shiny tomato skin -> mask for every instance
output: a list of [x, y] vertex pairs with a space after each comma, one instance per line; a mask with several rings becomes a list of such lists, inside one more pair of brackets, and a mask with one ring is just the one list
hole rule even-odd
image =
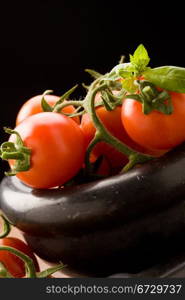
[[[17, 173], [16, 176], [24, 183], [34, 188], [51, 188], [63, 184], [73, 177], [80, 169], [84, 161], [85, 151], [85, 140], [81, 129], [73, 120], [61, 114], [50, 112], [42, 112], [29, 117], [20, 123], [15, 129], [20, 135], [25, 146], [31, 149], [31, 168], [27, 171]], [[11, 134], [10, 141], [15, 141], [16, 136]], [[14, 164], [14, 160], [9, 160], [10, 165]]]
[[[8, 251], [3, 250], [1, 251], [0, 252], [0, 260], [5, 266], [10, 273], [15, 277], [21, 278], [25, 276], [25, 265], [23, 261], [20, 258], [13, 254]], [[32, 259], [35, 266], [37, 272], [39, 272], [40, 271], [37, 259], [32, 251], [28, 245], [20, 239], [12, 237], [6, 237], [2, 239], [0, 239], [0, 247], [3, 246], [7, 246], [12, 247], [22, 252], [27, 255]]]
[[170, 92], [171, 97], [174, 110], [171, 115], [166, 115], [155, 110], [150, 113], [146, 115], [142, 113], [142, 104], [132, 99], [127, 99], [123, 102], [121, 116], [123, 125], [128, 134], [135, 142], [144, 147], [149, 149], [156, 150], [170, 149], [176, 146], [181, 143], [185, 141], [185, 94], [181, 93]]
[[[17, 115], [16, 121], [16, 125], [17, 125], [23, 121], [23, 120], [32, 115], [35, 114], [42, 112], [43, 112], [41, 105], [41, 103], [42, 95], [38, 95], [36, 96], [31, 98], [24, 103], [20, 109]], [[48, 104], [53, 107], [55, 104], [60, 98], [59, 96], [53, 95], [45, 95], [44, 97]], [[65, 113], [74, 113], [75, 109], [74, 106], [70, 105], [62, 109], [62, 111]], [[78, 116], [77, 116], [72, 119], [75, 120], [79, 125], [80, 121]]]

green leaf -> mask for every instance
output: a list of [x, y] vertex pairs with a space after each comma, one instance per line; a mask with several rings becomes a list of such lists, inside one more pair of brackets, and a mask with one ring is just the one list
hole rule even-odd
[[135, 68], [137, 72], [143, 72], [146, 68], [150, 60], [148, 53], [145, 47], [141, 44], [140, 44], [135, 51], [133, 55], [130, 55], [130, 61], [131, 63]]
[[185, 93], [185, 68], [173, 66], [163, 66], [158, 68], [150, 69], [148, 70], [143, 73], [144, 77], [155, 85], [162, 88], [167, 90], [181, 93]]
[[133, 78], [127, 78], [122, 81], [122, 87], [127, 91], [131, 93], [134, 93], [138, 88], [135, 84], [134, 82], [135, 80], [134, 76]]

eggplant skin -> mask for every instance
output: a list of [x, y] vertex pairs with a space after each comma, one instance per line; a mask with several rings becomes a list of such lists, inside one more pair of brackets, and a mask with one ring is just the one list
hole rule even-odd
[[[38, 255], [50, 261], [56, 261], [61, 260], [71, 266], [83, 267], [89, 270], [95, 268], [99, 275], [108, 266], [109, 272], [119, 272], [119, 268], [124, 266], [125, 271], [131, 271], [133, 266], [134, 271], [142, 266], [147, 265], [159, 258], [162, 251], [166, 257], [167, 245], [169, 254], [169, 248], [174, 250], [183, 245], [185, 226], [185, 143], [161, 157], [153, 160], [137, 167], [124, 174], [82, 185], [63, 189], [39, 190], [32, 189], [23, 184], [15, 177], [7, 177], [2, 180], [0, 187], [0, 207], [11, 223], [23, 231], [28, 242]], [[114, 264], [111, 270], [110, 259]]]
[[0, 187], [0, 207], [10, 220], [14, 224], [24, 231], [25, 229], [32, 233], [36, 233], [37, 230], [50, 235], [52, 228], [55, 232], [67, 234], [74, 231], [75, 234], [80, 233], [80, 235], [82, 230], [87, 231], [114, 225], [124, 224], [137, 218], [155, 211], [158, 211], [185, 198], [185, 143], [177, 148], [160, 158], [151, 161], [137, 167], [124, 174], [110, 177], [106, 179], [73, 187], [62, 189], [40, 190], [31, 188], [23, 184], [15, 177], [5, 177], [2, 181]]

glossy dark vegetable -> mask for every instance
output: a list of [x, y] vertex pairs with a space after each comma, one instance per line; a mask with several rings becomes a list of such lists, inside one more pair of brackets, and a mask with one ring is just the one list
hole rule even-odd
[[27, 241], [38, 255], [47, 260], [55, 262], [60, 260], [76, 272], [88, 272], [97, 276], [103, 276], [117, 272], [137, 272], [158, 262], [172, 253], [184, 247], [185, 229], [185, 143], [174, 150], [159, 158], [131, 170], [125, 174], [79, 186], [62, 189], [42, 190], [35, 190], [23, 185], [17, 178], [3, 178], [0, 189], [0, 202], [1, 208], [10, 221], [24, 232]]

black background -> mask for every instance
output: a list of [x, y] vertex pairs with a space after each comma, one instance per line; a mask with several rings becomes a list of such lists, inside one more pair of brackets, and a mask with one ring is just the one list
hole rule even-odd
[[[6, 1], [0, 8], [0, 92], [1, 114], [0, 121], [1, 142], [7, 136], [3, 133], [2, 126], [14, 126], [16, 114], [23, 102], [33, 96], [41, 93], [47, 89], [53, 89], [55, 93], [60, 95], [76, 83], [89, 82], [90, 78], [84, 71], [85, 68], [92, 68], [104, 73], [110, 70], [118, 61], [122, 54], [126, 54], [128, 59], [128, 53], [133, 53], [136, 47], [141, 43], [145, 45], [151, 58], [150, 66], [169, 65], [177, 65], [185, 67], [184, 16], [183, 1], [106, 1], [102, 0], [78, 1], [55, 0], [51, 1]], [[80, 87], [74, 96], [81, 97], [85, 93]]]

